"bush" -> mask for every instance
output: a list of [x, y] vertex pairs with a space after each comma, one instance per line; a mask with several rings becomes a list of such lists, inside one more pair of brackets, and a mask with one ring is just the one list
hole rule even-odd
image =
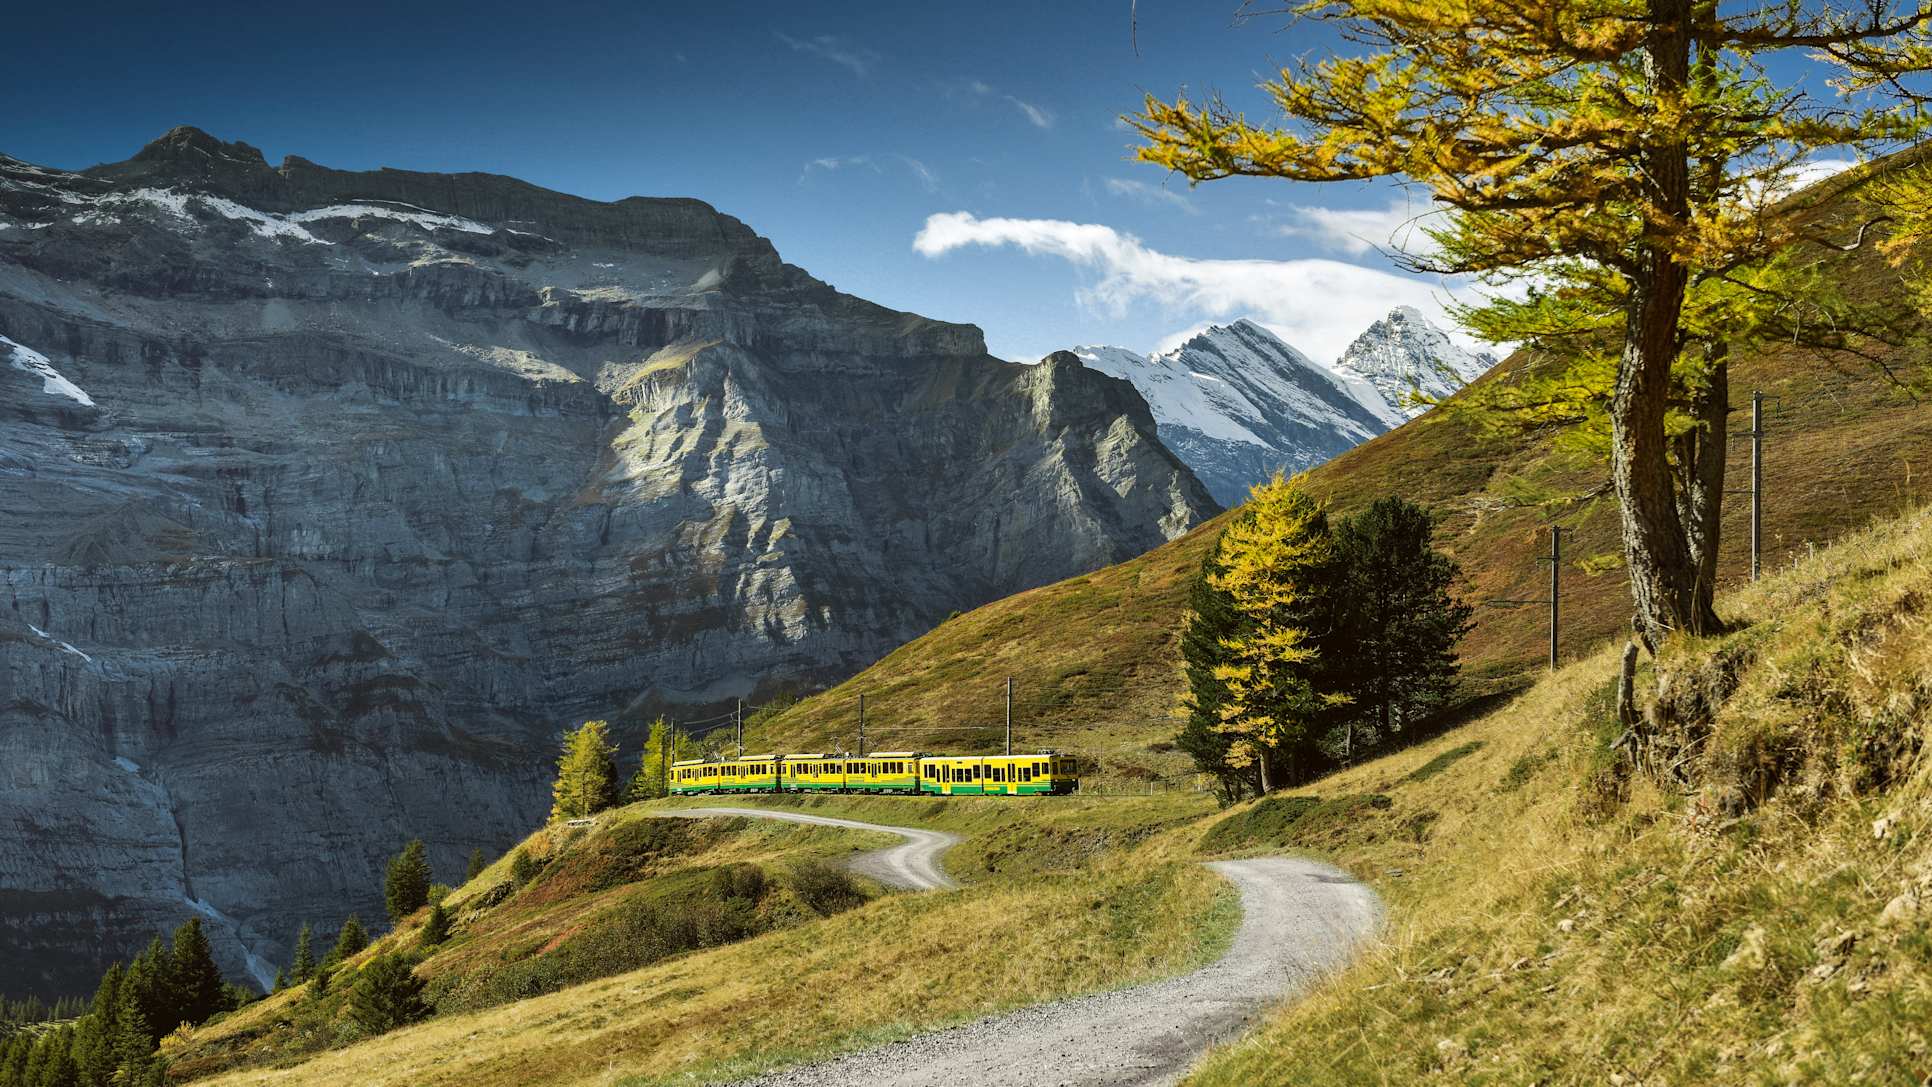
[[822, 916], [827, 916], [864, 904], [865, 897], [856, 883], [845, 869], [820, 861], [810, 861], [795, 866], [787, 874], [787, 882], [794, 894], [810, 909]]
[[753, 865], [741, 864], [659, 881], [597, 918], [548, 953], [462, 975], [439, 977], [428, 995], [439, 1013], [472, 1011], [550, 993], [571, 985], [632, 970], [687, 951], [724, 945], [758, 934], [769, 926], [759, 907], [770, 888], [762, 870]]
[[518, 886], [525, 885], [533, 879], [540, 870], [541, 866], [526, 850], [519, 849], [512, 858], [511, 873], [512, 882]]
[[454, 890], [449, 885], [441, 883], [432, 883], [428, 889], [426, 901], [431, 905], [442, 904]]
[[422, 998], [425, 983], [414, 975], [412, 963], [404, 956], [391, 954], [377, 957], [359, 971], [348, 997], [348, 1010], [350, 1018], [366, 1037], [376, 1035], [425, 1017], [431, 1011]]

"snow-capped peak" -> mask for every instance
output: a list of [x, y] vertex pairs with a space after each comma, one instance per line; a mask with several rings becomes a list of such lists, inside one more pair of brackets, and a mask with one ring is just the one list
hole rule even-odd
[[1413, 418], [1426, 410], [1432, 401], [1450, 395], [1494, 366], [1497, 359], [1487, 352], [1471, 353], [1455, 343], [1447, 333], [1412, 306], [1397, 307], [1368, 328], [1344, 352], [1334, 368], [1370, 383], [1403, 419]]
[[1193, 469], [1219, 501], [1231, 505], [1245, 499], [1249, 486], [1278, 470], [1296, 471], [1314, 465], [1401, 422], [1367, 381], [1326, 368], [1257, 323], [1245, 319], [1200, 331], [1175, 348], [1148, 356], [1121, 347], [1085, 346], [1072, 349], [1086, 366], [1133, 383], [1149, 405], [1162, 440]]

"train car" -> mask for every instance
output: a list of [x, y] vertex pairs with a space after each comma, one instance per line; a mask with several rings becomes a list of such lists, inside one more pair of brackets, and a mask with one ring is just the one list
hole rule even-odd
[[723, 793], [826, 792], [889, 795], [1065, 795], [1078, 788], [1077, 763], [1074, 757], [1051, 752], [1009, 756], [949, 756], [900, 751], [848, 756], [808, 753], [793, 755], [755, 755], [709, 761], [696, 759], [678, 760], [670, 770], [670, 793], [681, 796]]
[[931, 756], [920, 760], [920, 774], [919, 791], [926, 794], [947, 796], [956, 795], [981, 795], [984, 791], [984, 758], [975, 756]]
[[815, 792], [845, 792], [845, 762], [843, 758], [817, 752], [784, 756], [780, 778], [780, 786], [783, 791], [804, 793]]
[[861, 756], [850, 756], [845, 759], [846, 771], [846, 790], [850, 792], [884, 794], [909, 794], [919, 791], [918, 767], [921, 759], [919, 752], [904, 751], [900, 752], [879, 752]]
[[986, 795], [1059, 795], [1073, 792], [1077, 787], [1077, 765], [1074, 757], [1051, 752], [1042, 752], [1034, 754], [984, 757], [982, 791]]
[[715, 790], [709, 774], [712, 766], [701, 759], [687, 759], [674, 762], [669, 774], [669, 790], [672, 795], [701, 795]]

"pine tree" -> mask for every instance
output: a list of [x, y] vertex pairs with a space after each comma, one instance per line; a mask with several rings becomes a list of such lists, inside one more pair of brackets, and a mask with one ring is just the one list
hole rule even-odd
[[344, 922], [333, 945], [324, 962], [332, 968], [337, 967], [366, 948], [369, 943], [369, 938], [357, 915], [351, 914]]
[[435, 946], [447, 941], [450, 931], [450, 918], [444, 905], [440, 901], [433, 904], [423, 926], [420, 939], [423, 946]]
[[191, 918], [174, 932], [172, 956], [172, 977], [176, 992], [178, 1022], [185, 1022], [198, 1025], [229, 1006], [226, 983], [216, 963], [199, 918]]
[[471, 852], [465, 874], [465, 882], [473, 881], [484, 871], [487, 865], [483, 852], [479, 847], [475, 847]]
[[1412, 725], [1440, 707], [1454, 691], [1458, 666], [1455, 646], [1469, 629], [1473, 609], [1452, 593], [1460, 572], [1454, 561], [1433, 548], [1433, 521], [1427, 510], [1398, 497], [1387, 497], [1335, 527], [1336, 562], [1344, 580], [1335, 598], [1343, 606], [1336, 625], [1346, 651], [1330, 654], [1337, 687], [1350, 695], [1345, 757], [1356, 758], [1375, 743]]
[[156, 936], [130, 966], [123, 983], [137, 1007], [150, 1047], [168, 1030], [182, 1021], [180, 998], [173, 974], [173, 959], [160, 937]]
[[313, 949], [313, 938], [311, 924], [304, 922], [296, 938], [294, 952], [288, 971], [291, 983], [300, 985], [312, 977], [316, 967], [316, 962]]
[[399, 921], [427, 903], [428, 888], [433, 877], [423, 842], [418, 838], [407, 843], [403, 850], [389, 862], [385, 883], [385, 907], [392, 922]]
[[667, 763], [672, 756], [670, 749], [670, 727], [666, 719], [660, 716], [653, 721], [640, 764], [626, 791], [627, 803], [660, 798], [668, 794]]
[[1310, 614], [1323, 606], [1332, 558], [1325, 511], [1301, 486], [1302, 476], [1290, 480], [1278, 475], [1255, 487], [1244, 516], [1227, 527], [1216, 550], [1216, 569], [1208, 575], [1209, 585], [1227, 595], [1245, 626], [1221, 642], [1228, 654], [1213, 675], [1227, 687], [1216, 728], [1229, 739], [1227, 762], [1233, 768], [1255, 766], [1263, 794], [1278, 784], [1277, 761], [1285, 768], [1287, 780], [1296, 782], [1314, 771], [1322, 716], [1347, 695], [1315, 686], [1320, 652], [1306, 626]]
[[615, 761], [616, 748], [609, 741], [606, 721], [592, 720], [566, 735], [553, 790], [552, 820], [585, 817], [614, 806], [618, 800], [618, 782]]
[[[1555, 348], [1604, 333], [1602, 401], [1638, 636], [1654, 647], [1669, 631], [1706, 632], [1723, 627], [1711, 604], [1726, 442], [1727, 308], [1774, 321], [1787, 278], [1776, 262], [1812, 225], [1815, 201], [1777, 202], [1812, 151], [1873, 152], [1911, 140], [1932, 120], [1911, 97], [1877, 98], [1932, 67], [1932, 24], [1912, 4], [1883, 0], [1724, 6], [1710, 0], [1549, 0], [1533, 4], [1450, 3], [1445, 0], [1331, 0], [1288, 7], [1289, 18], [1317, 21], [1363, 51], [1286, 67], [1264, 87], [1285, 116], [1281, 128], [1252, 125], [1224, 103], [1148, 100], [1135, 125], [1148, 140], [1139, 157], [1201, 181], [1241, 174], [1317, 182], [1407, 177], [1449, 210], [1429, 252], [1407, 260], [1417, 270], [1533, 285], [1527, 302], [1509, 296], [1466, 317], [1483, 334]], [[1838, 67], [1841, 79], [1815, 81], [1782, 62], [1803, 53]], [[1864, 99], [1830, 100], [1826, 87]]]
[[380, 1034], [427, 1016], [429, 1009], [422, 999], [424, 982], [416, 977], [407, 958], [394, 954], [376, 957], [359, 972], [351, 988], [348, 1000], [349, 1017], [368, 1035]]

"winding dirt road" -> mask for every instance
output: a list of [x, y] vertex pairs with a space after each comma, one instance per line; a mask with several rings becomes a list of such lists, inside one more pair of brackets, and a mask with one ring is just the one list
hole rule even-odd
[[939, 861], [940, 854], [959, 842], [959, 836], [938, 831], [892, 826], [778, 810], [743, 807], [706, 807], [662, 811], [655, 814], [661, 817], [695, 818], [725, 816], [760, 818], [897, 835], [907, 840], [903, 844], [860, 854], [849, 861], [852, 870], [890, 886], [919, 891], [955, 889], [960, 885], [945, 873]]
[[[1208, 866], [1230, 880], [1239, 891], [1243, 917], [1229, 952], [1211, 965], [1174, 979], [1041, 1005], [918, 1036], [818, 1064], [783, 1070], [748, 1082], [747, 1087], [917, 1087], [979, 1082], [1041, 1082], [1072, 1087], [1169, 1085], [1179, 1081], [1211, 1045], [1237, 1036], [1271, 1005], [1300, 993], [1321, 976], [1345, 963], [1379, 925], [1383, 910], [1374, 892], [1341, 870], [1312, 860], [1285, 857], [1215, 862]], [[939, 833], [748, 808], [690, 809], [677, 814], [725, 814], [782, 819], [897, 833], [909, 843], [865, 857], [901, 856], [883, 867], [907, 879], [896, 880], [868, 870], [882, 881], [931, 889], [956, 886], [938, 867], [938, 855], [957, 838]]]

